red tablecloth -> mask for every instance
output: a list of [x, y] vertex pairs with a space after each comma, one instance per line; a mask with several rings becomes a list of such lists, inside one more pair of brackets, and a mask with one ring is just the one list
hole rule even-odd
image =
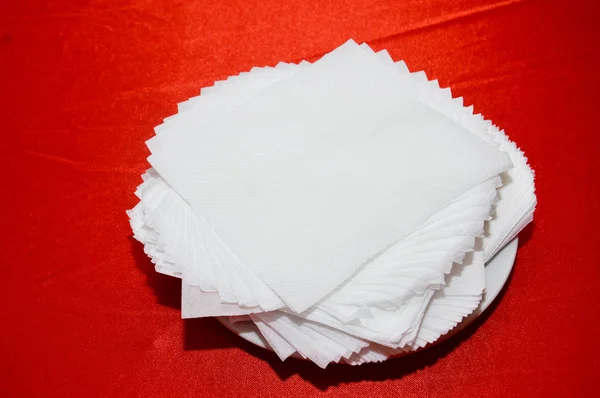
[[[600, 191], [600, 145], [598, 115], [600, 17], [593, 2], [557, 1], [422, 0], [400, 1], [353, 0], [281, 2], [277, 1], [71, 0], [57, 1], [7, 0], [0, 2], [1, 198], [2, 253], [0, 351], [0, 396], [26, 396], [188, 396], [192, 397], [382, 396], [600, 396], [600, 307]], [[350, 38], [370, 43], [376, 49], [387, 48], [395, 59], [404, 59], [412, 70], [424, 70], [504, 129], [525, 150], [536, 172], [539, 204], [534, 225], [523, 232], [516, 267], [500, 301], [488, 313], [456, 338], [422, 353], [382, 364], [353, 367], [339, 365], [323, 370], [295, 359], [281, 363], [274, 355], [248, 344], [211, 319], [181, 321], [179, 281], [156, 274], [138, 243], [132, 240], [125, 211], [136, 203], [133, 192], [147, 166], [144, 141], [153, 135], [153, 127], [176, 110], [176, 103], [198, 93], [200, 87], [257, 65], [273, 65], [280, 60], [315, 59]]]

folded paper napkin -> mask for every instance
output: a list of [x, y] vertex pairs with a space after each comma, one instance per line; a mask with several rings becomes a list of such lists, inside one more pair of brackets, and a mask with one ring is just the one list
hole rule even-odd
[[447, 333], [477, 308], [485, 288], [484, 264], [531, 220], [536, 203], [532, 172], [522, 152], [498, 129], [437, 84], [422, 73], [410, 73], [403, 62], [394, 63], [386, 51], [376, 52], [351, 40], [313, 63], [279, 64], [275, 67], [256, 68], [202, 89], [201, 95], [179, 104], [179, 113], [166, 119], [147, 144], [151, 151], [149, 168], [136, 192], [140, 202], [128, 212], [135, 238], [143, 243], [158, 272], [182, 278], [182, 317], [227, 316], [238, 322], [253, 322], [271, 348], [282, 360], [292, 355], [308, 358], [324, 368], [330, 362], [364, 363], [383, 360], [392, 355], [425, 346]]

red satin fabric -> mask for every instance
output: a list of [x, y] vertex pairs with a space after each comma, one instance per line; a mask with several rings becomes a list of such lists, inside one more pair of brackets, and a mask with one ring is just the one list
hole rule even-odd
[[[1, 205], [3, 266], [0, 281], [2, 324], [0, 328], [0, 395], [7, 397], [34, 396], [284, 397], [299, 396], [355, 397], [440, 396], [600, 396], [599, 377], [600, 221], [599, 212], [600, 140], [597, 127], [600, 60], [598, 55], [599, 17], [594, 1], [411, 0], [402, 2], [365, 0], [283, 2], [277, 1], [66, 0], [62, 1], [4, 0], [0, 4]], [[416, 355], [379, 364], [354, 367], [335, 365], [325, 370], [295, 359], [282, 363], [272, 354], [249, 345], [211, 319], [181, 321], [179, 281], [155, 273], [140, 245], [132, 239], [125, 211], [136, 203], [133, 192], [147, 166], [144, 141], [153, 135], [153, 127], [176, 111], [176, 103], [198, 93], [200, 87], [257, 65], [316, 58], [350, 38], [367, 42], [435, 78], [504, 129], [525, 150], [535, 170], [539, 204], [534, 225], [523, 232], [516, 267], [500, 301], [483, 317], [452, 340]]]

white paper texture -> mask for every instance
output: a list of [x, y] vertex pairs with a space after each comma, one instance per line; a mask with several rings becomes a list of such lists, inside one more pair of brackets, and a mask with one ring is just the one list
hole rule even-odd
[[[157, 128], [157, 136], [148, 142], [153, 166], [136, 192], [141, 202], [128, 212], [135, 238], [142, 241], [158, 272], [182, 278], [182, 317], [231, 316], [240, 321], [254, 321], [263, 336], [282, 360], [297, 354], [325, 367], [330, 362], [364, 363], [382, 361], [392, 355], [425, 346], [447, 333], [478, 307], [485, 286], [484, 263], [531, 221], [536, 202], [532, 172], [523, 153], [496, 127], [481, 117], [421, 72], [411, 74], [403, 62], [394, 63], [385, 50], [376, 54], [367, 46], [349, 42], [314, 64], [279, 64], [274, 68], [256, 68], [202, 90], [202, 95], [179, 104], [179, 113]], [[474, 237], [486, 236], [476, 247]], [[496, 187], [501, 195], [496, 204]]]

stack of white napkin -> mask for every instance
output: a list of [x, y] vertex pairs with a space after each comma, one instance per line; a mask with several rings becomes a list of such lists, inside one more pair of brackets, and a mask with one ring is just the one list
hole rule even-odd
[[149, 142], [151, 167], [135, 193], [141, 201], [128, 213], [135, 238], [143, 243], [158, 272], [182, 278], [182, 317], [230, 316], [233, 321], [253, 321], [264, 338], [282, 360], [294, 354], [311, 360], [322, 367], [339, 360], [354, 364], [384, 360], [394, 354], [423, 347], [448, 332], [479, 306], [485, 286], [484, 264], [531, 220], [536, 203], [532, 172], [522, 152], [502, 132], [434, 82], [421, 73], [410, 73], [403, 62], [394, 63], [386, 51], [376, 52], [351, 40], [317, 61], [254, 69], [202, 89], [201, 95], [179, 104], [179, 113], [166, 119]]

